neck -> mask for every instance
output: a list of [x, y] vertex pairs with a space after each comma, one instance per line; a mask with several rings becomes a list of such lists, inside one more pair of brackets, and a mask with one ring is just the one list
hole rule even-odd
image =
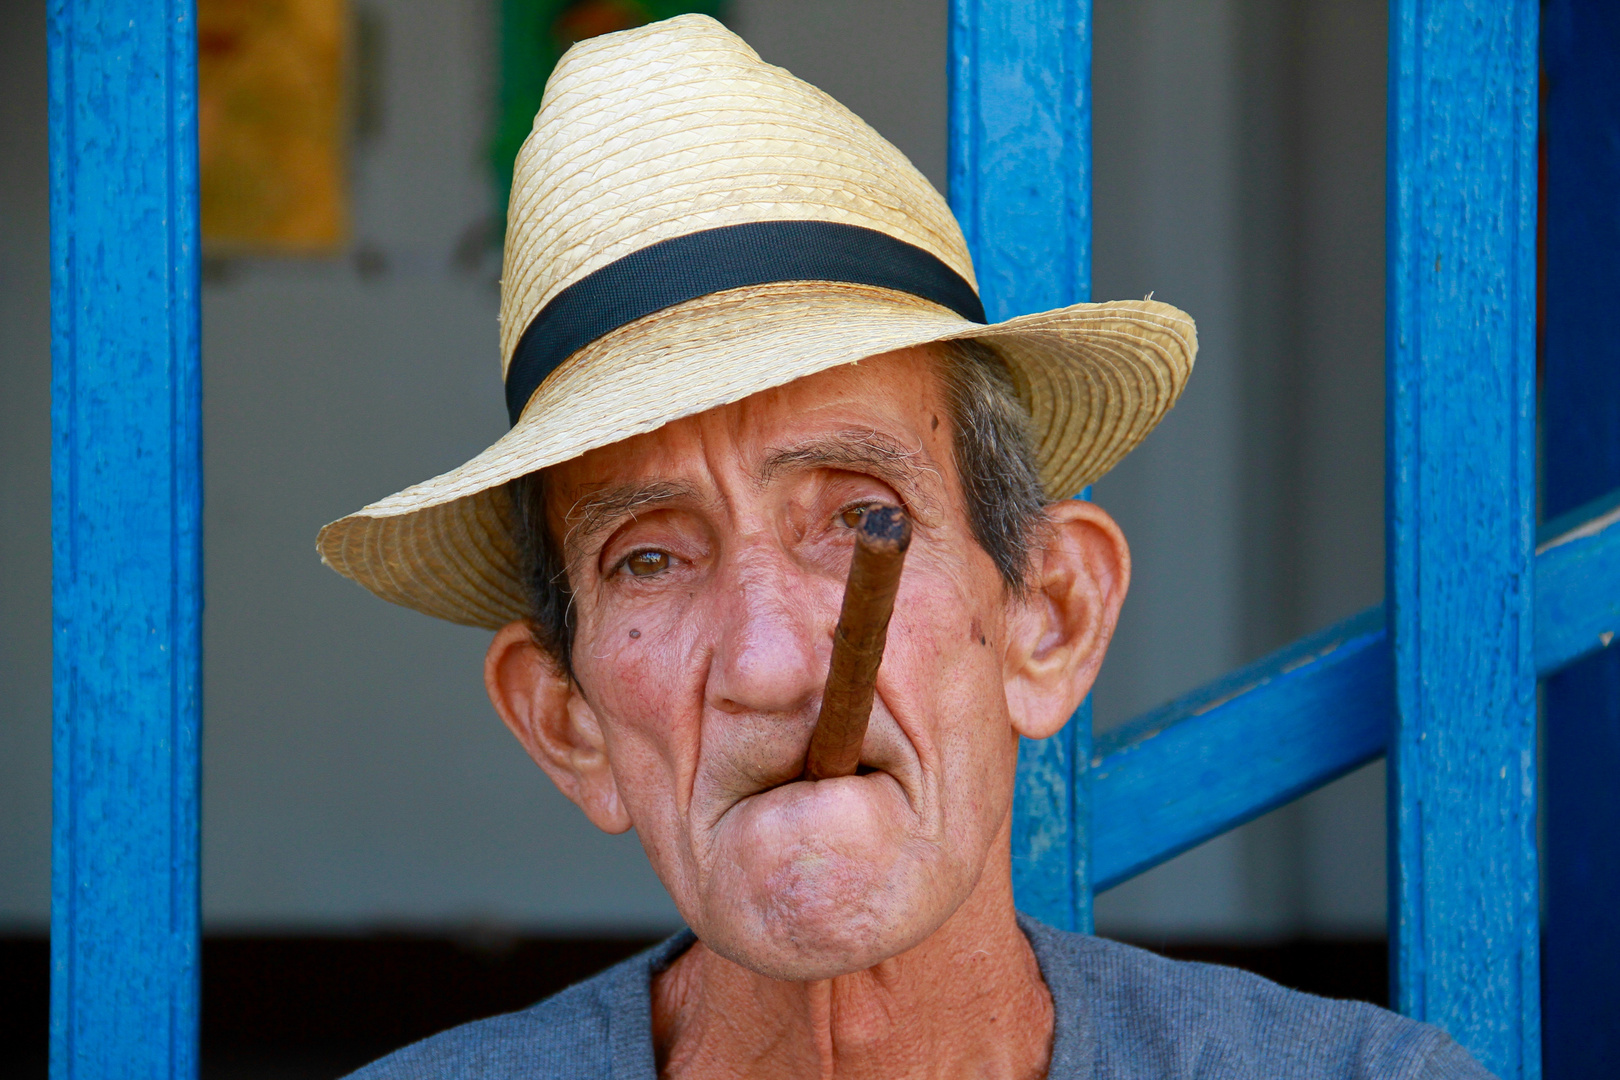
[[655, 979], [652, 996], [653, 1028], [662, 1078], [750, 1078], [840, 1080], [965, 1076], [1022, 1079], [1044, 1076], [1050, 1058], [1054, 1008], [1031, 947], [1016, 923], [1011, 892], [1008, 836], [1005, 828], [972, 895], [942, 926], [920, 944], [869, 969], [815, 982], [785, 982], [768, 978], [721, 957], [698, 943]]

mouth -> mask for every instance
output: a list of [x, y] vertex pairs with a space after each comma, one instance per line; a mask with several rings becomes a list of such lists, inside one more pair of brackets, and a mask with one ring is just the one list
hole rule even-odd
[[696, 823], [704, 831], [726, 828], [726, 822], [785, 812], [793, 816], [821, 807], [827, 811], [852, 799], [886, 805], [897, 798], [902, 807], [918, 813], [921, 792], [916, 789], [920, 771], [913, 750], [898, 725], [880, 709], [874, 711], [854, 774], [814, 781], [805, 777], [806, 742], [782, 740], [780, 730], [762, 732], [766, 737], [734, 742], [709, 760], [709, 767], [699, 769], [694, 794], [699, 812]]
[[[827, 783], [827, 780], [816, 780], [806, 777], [801, 770], [796, 770], [793, 775], [758, 783], [739, 793], [735, 801], [739, 804], [749, 799], [794, 787], [814, 788], [818, 784]], [[861, 761], [852, 776], [859, 778], [888, 771], [880, 766], [866, 761]]]
[[[770, 777], [755, 776], [750, 784], [737, 784], [724, 794], [711, 788], [710, 813], [693, 820], [701, 845], [724, 864], [752, 867], [761, 874], [773, 867], [819, 865], [827, 859], [887, 862], [894, 841], [927, 828], [926, 799], [908, 782], [914, 775], [901, 752], [884, 754], [869, 742], [855, 774], [818, 780], [804, 779], [802, 757]], [[777, 880], [769, 874], [759, 880]]]
[[862, 759], [853, 774], [842, 777], [814, 780], [804, 776], [801, 769], [796, 769], [793, 775], [758, 784], [738, 795], [722, 817], [739, 810], [763, 810], [769, 807], [806, 804], [823, 797], [843, 798], [855, 790], [865, 789], [874, 781], [887, 781], [898, 791], [905, 793], [905, 785], [884, 764]]

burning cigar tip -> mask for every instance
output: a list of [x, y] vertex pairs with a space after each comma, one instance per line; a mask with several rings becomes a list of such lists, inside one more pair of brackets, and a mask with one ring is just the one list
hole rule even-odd
[[909, 516], [900, 507], [884, 505], [870, 508], [862, 517], [860, 529], [860, 538], [866, 546], [882, 545], [889, 546], [902, 553], [909, 547], [912, 531]]

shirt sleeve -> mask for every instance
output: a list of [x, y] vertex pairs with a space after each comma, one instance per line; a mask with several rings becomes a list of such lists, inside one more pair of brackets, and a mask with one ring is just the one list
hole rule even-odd
[[1448, 1035], [1440, 1033], [1435, 1045], [1414, 1075], [1414, 1080], [1496, 1080], [1495, 1076], [1478, 1063], [1465, 1049]]

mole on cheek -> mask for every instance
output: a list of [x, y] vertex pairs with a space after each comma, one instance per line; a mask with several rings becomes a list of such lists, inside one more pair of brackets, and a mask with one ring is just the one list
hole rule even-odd
[[984, 634], [982, 624], [979, 618], [976, 616], [971, 620], [970, 629], [970, 640], [976, 637], [980, 645], [986, 645], [986, 638]]
[[633, 639], [638, 639], [641, 635], [640, 629], [631, 629], [629, 632], [629, 637]]
[[931, 419], [931, 430], [937, 430], [939, 426], [939, 420], [936, 414]]

